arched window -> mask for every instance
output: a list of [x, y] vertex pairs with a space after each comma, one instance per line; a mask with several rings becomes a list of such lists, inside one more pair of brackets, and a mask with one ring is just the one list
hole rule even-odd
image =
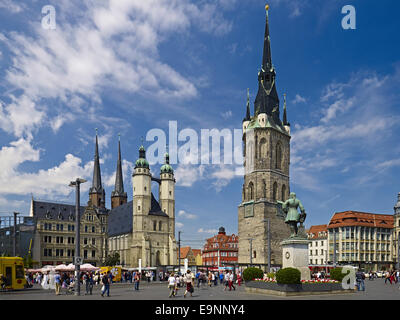
[[258, 148], [258, 137], [256, 134], [255, 141], [255, 159], [259, 159], [257, 158], [259, 157], [257, 152]]
[[278, 142], [276, 146], [276, 169], [282, 170], [282, 147], [280, 142]]
[[274, 182], [273, 187], [273, 201], [276, 201], [277, 200], [277, 196], [278, 188], [277, 182]]
[[256, 251], [254, 249], [253, 254], [253, 258], [256, 258]]
[[160, 220], [159, 225], [159, 231], [162, 231], [162, 223]]
[[267, 142], [265, 138], [262, 138], [259, 145], [259, 157], [263, 159], [266, 159], [267, 157]]
[[248, 188], [248, 200], [253, 200], [254, 198], [254, 186], [252, 182], [250, 182]]
[[281, 200], [284, 201], [285, 201], [286, 195], [286, 187], [284, 184], [282, 187]]
[[267, 198], [267, 191], [266, 182], [264, 178], [263, 183], [263, 197], [264, 199]]
[[157, 223], [155, 220], [153, 223], [153, 230], [156, 231], [157, 227]]

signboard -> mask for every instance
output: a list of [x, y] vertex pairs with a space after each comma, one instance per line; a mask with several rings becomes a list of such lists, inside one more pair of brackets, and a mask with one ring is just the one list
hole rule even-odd
[[83, 264], [83, 260], [82, 257], [74, 257], [74, 265], [79, 265], [79, 266]]

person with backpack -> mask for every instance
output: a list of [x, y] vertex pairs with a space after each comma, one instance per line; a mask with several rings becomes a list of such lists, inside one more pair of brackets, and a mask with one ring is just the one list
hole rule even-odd
[[101, 281], [102, 281], [103, 285], [101, 293], [101, 296], [104, 297], [104, 294], [107, 293], [107, 297], [111, 296], [110, 295], [110, 271], [107, 271], [107, 274], [104, 275]]
[[365, 282], [364, 284], [365, 277], [364, 273], [360, 270], [358, 270], [356, 274], [356, 282], [358, 291], [365, 291]]
[[84, 279], [85, 279], [86, 289], [86, 295], [92, 295], [92, 293], [94, 282], [92, 273], [88, 273], [90, 274], [85, 274]]

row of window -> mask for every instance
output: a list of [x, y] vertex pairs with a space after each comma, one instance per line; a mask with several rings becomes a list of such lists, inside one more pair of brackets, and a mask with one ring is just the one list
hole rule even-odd
[[[54, 224], [54, 225], [51, 223], [44, 223], [43, 228], [44, 226], [44, 230], [51, 231], [64, 231], [64, 225], [62, 224]], [[85, 225], [84, 228], [84, 232], [87, 233], [91, 232], [92, 233], [96, 233], [96, 228], [95, 226], [91, 226]], [[75, 225], [68, 224], [67, 227], [67, 231], [72, 232], [76, 231], [75, 230]], [[105, 228], [103, 225], [102, 230], [103, 234], [105, 232]]]
[[310, 263], [311, 265], [313, 264], [317, 265], [320, 264], [326, 264], [326, 260], [325, 262], [324, 259], [310, 259]]
[[[65, 243], [70, 244], [74, 244], [75, 242], [75, 238], [73, 237], [66, 237], [66, 242], [64, 242], [64, 237], [58, 236], [54, 237], [50, 236], [48, 236], [47, 235], [43, 237], [43, 242], [46, 243], [50, 243], [63, 244]], [[83, 240], [83, 244], [87, 246], [90, 242], [92, 245], [96, 245], [96, 239], [94, 238], [84, 238]]]
[[221, 257], [237, 257], [238, 255], [238, 253], [236, 252], [226, 252], [222, 251], [220, 252], [211, 252], [205, 253], [204, 252], [203, 257], [207, 258], [208, 257], [218, 257], [218, 254]]
[[[281, 200], [282, 201], [286, 201], [287, 193], [286, 185], [282, 185], [280, 195], [280, 199], [278, 199], [278, 186], [277, 182], [274, 182], [273, 187], [273, 192], [272, 197], [273, 201]], [[254, 187], [254, 186], [253, 182], [250, 182], [247, 189], [247, 199], [246, 197], [246, 193], [244, 190], [244, 198], [248, 201], [255, 200]], [[263, 179], [262, 198], [267, 198], [267, 190], [266, 181], [267, 180]]]
[[[247, 166], [253, 166], [253, 153], [255, 159], [267, 159], [268, 157], [267, 140], [264, 138], [262, 138], [259, 143], [257, 134], [255, 137], [255, 147], [253, 141], [250, 140], [248, 144], [245, 148], [245, 158], [248, 154], [248, 162]], [[280, 141], [275, 145], [275, 169], [282, 170], [283, 166], [283, 162], [282, 145]]]
[[[324, 249], [320, 249], [320, 255], [323, 255], [324, 253]], [[314, 255], [313, 254], [313, 250], [310, 250], [310, 256]], [[316, 248], [315, 253], [315, 255], [318, 255], [318, 251]]]
[[[313, 245], [314, 242], [316, 247], [317, 245], [318, 247], [318, 241], [311, 241], [309, 245], [311, 248]], [[324, 241], [320, 241], [320, 246], [323, 246], [324, 245]]]
[[[52, 257], [54, 253], [55, 258], [56, 257], [72, 257], [74, 256], [75, 250], [71, 249], [65, 249], [67, 250], [61, 249], [57, 249], [45, 248], [44, 247], [43, 252], [44, 257]], [[88, 250], [83, 250], [83, 258], [88, 258]], [[93, 250], [91, 252], [91, 257], [94, 258], [96, 257], [96, 252], [97, 251]], [[66, 253], [66, 255], [63, 254]]]

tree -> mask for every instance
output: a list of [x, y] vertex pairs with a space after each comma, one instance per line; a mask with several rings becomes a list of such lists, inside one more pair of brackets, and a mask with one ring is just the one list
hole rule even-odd
[[120, 256], [118, 252], [115, 252], [111, 255], [106, 257], [105, 262], [104, 260], [103, 266], [112, 266], [119, 265], [120, 263]]

